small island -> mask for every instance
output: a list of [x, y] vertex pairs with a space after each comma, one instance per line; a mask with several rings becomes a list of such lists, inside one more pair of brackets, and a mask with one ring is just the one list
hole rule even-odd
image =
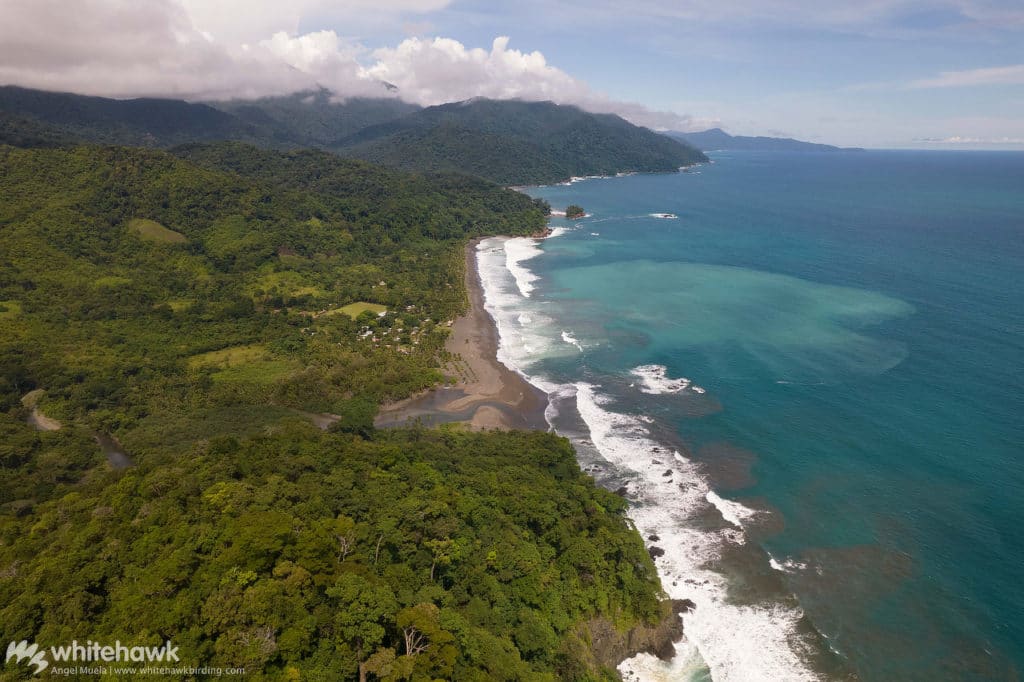
[[580, 205], [572, 204], [566, 208], [565, 213], [566, 218], [571, 220], [583, 218], [587, 215], [585, 211]]

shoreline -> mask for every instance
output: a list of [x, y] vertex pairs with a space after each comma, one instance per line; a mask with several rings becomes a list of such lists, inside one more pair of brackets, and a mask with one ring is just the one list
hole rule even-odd
[[[456, 358], [447, 362], [444, 369], [460, 377], [454, 386], [436, 387], [401, 401], [383, 406], [374, 424], [382, 428], [407, 426], [417, 422], [427, 427], [456, 422], [471, 430], [512, 429], [554, 431], [546, 417], [549, 396], [496, 358], [500, 340], [497, 324], [486, 308], [484, 291], [478, 270], [477, 247], [484, 238], [475, 238], [465, 246], [465, 279], [470, 306], [467, 312], [455, 320], [445, 347]], [[577, 626], [578, 635], [589, 643], [592, 660], [595, 665], [615, 670], [623, 678], [622, 664], [640, 655], [669, 666], [679, 654], [675, 646], [684, 636], [681, 614], [695, 607], [691, 600], [674, 598], [665, 593], [660, 617], [652, 623], [638, 623], [624, 632], [604, 618], [591, 619]], [[552, 234], [551, 226], [531, 235], [531, 239], [544, 239]], [[668, 578], [658, 571], [659, 580], [663, 583]]]
[[549, 426], [544, 416], [548, 401], [547, 395], [520, 375], [497, 360], [497, 352], [500, 341], [496, 324], [486, 309], [483, 289], [478, 272], [476, 248], [482, 239], [472, 239], [465, 247], [465, 283], [469, 299], [469, 310], [453, 322], [445, 347], [453, 357], [445, 366], [445, 371], [459, 378], [454, 385], [438, 387], [404, 400], [382, 406], [375, 422], [376, 427], [401, 427], [417, 421], [428, 426], [446, 423], [460, 423], [473, 430], [502, 429], [548, 430]]
[[641, 175], [658, 175], [688, 172], [692, 169], [703, 164], [715, 163], [712, 158], [708, 157], [705, 161], [698, 161], [678, 167], [673, 170], [640, 170], [620, 171], [610, 175], [571, 176], [554, 182], [535, 184], [505, 185], [506, 189], [527, 193], [523, 190], [559, 186], [569, 186], [586, 180], [611, 179]]

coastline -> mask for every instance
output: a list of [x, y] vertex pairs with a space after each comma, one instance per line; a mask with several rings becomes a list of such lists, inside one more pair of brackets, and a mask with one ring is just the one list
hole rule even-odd
[[[526, 263], [542, 251], [537, 240], [497, 240], [475, 255], [485, 279], [473, 283], [486, 286], [489, 325], [499, 326], [504, 340], [500, 355], [514, 366], [527, 366], [541, 354], [554, 359], [555, 373], [534, 378], [550, 392], [549, 427], [572, 440], [581, 467], [594, 475], [595, 483], [626, 498], [630, 503], [627, 515], [650, 552], [666, 598], [666, 608], [646, 643], [639, 629], [623, 632], [596, 622], [579, 636], [602, 667], [615, 669], [622, 679], [647, 681], [691, 678], [712, 673], [724, 680], [741, 679], [817, 680], [834, 667], [827, 646], [784, 586], [781, 571], [768, 564], [768, 558], [757, 545], [748, 545], [744, 525], [754, 526], [736, 515], [748, 509], [716, 496], [698, 465], [686, 453], [685, 446], [658, 430], [645, 414], [617, 410], [606, 401], [615, 388], [607, 389], [572, 370], [573, 345], [582, 353], [571, 319], [553, 320], [550, 307], [541, 312], [530, 296], [536, 276]], [[688, 379], [669, 378], [665, 367], [658, 366], [670, 386], [652, 389], [655, 394], [676, 393], [680, 380], [693, 395], [691, 402], [703, 400], [704, 388], [691, 386]], [[733, 581], [758, 586], [757, 593], [737, 604], [729, 598]], [[557, 221], [546, 237], [562, 235], [567, 229]], [[631, 387], [627, 400], [636, 402], [636, 389]]]
[[[472, 430], [508, 429], [553, 430], [546, 417], [549, 396], [496, 358], [500, 340], [498, 327], [485, 305], [485, 294], [478, 270], [477, 248], [482, 239], [473, 239], [465, 246], [465, 282], [470, 304], [468, 311], [453, 322], [445, 349], [454, 356], [445, 366], [445, 371], [459, 378], [454, 385], [433, 388], [414, 396], [382, 407], [375, 422], [376, 427], [401, 427], [417, 422], [427, 426], [456, 423]], [[639, 623], [624, 631], [611, 622], [599, 617], [577, 625], [576, 635], [589, 648], [591, 664], [597, 669], [615, 670], [622, 679], [625, 671], [620, 666], [638, 656], [669, 666], [678, 655], [676, 644], [684, 638], [681, 615], [694, 607], [693, 601], [665, 596], [660, 617], [653, 623]], [[534, 239], [544, 239], [553, 233], [552, 227], [529, 236]]]
[[374, 423], [379, 427], [399, 427], [417, 421], [429, 426], [445, 423], [460, 423], [473, 430], [506, 429], [549, 430], [544, 414], [548, 401], [546, 394], [497, 360], [499, 340], [496, 324], [485, 307], [484, 294], [478, 271], [476, 253], [480, 239], [473, 239], [465, 246], [465, 284], [469, 299], [469, 310], [454, 321], [445, 348], [454, 358], [445, 365], [446, 372], [458, 378], [454, 385], [438, 387], [404, 400], [382, 406]]

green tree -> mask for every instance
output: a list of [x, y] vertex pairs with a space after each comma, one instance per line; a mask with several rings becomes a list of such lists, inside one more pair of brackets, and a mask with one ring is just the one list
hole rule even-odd
[[339, 403], [337, 407], [338, 421], [332, 425], [332, 429], [339, 432], [356, 434], [362, 437], [367, 438], [371, 436], [374, 430], [374, 422], [378, 409], [377, 404], [365, 398], [356, 397]]

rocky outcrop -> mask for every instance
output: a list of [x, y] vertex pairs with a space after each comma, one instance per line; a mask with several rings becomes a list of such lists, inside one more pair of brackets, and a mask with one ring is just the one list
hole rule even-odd
[[683, 638], [683, 628], [680, 615], [696, 607], [691, 600], [673, 600], [665, 602], [665, 615], [658, 623], [651, 625], [638, 625], [626, 631], [619, 630], [607, 619], [592, 619], [581, 627], [580, 637], [587, 643], [596, 665], [603, 668], [614, 670], [623, 661], [640, 653], [649, 653], [663, 660], [671, 660], [675, 653], [674, 644]]

